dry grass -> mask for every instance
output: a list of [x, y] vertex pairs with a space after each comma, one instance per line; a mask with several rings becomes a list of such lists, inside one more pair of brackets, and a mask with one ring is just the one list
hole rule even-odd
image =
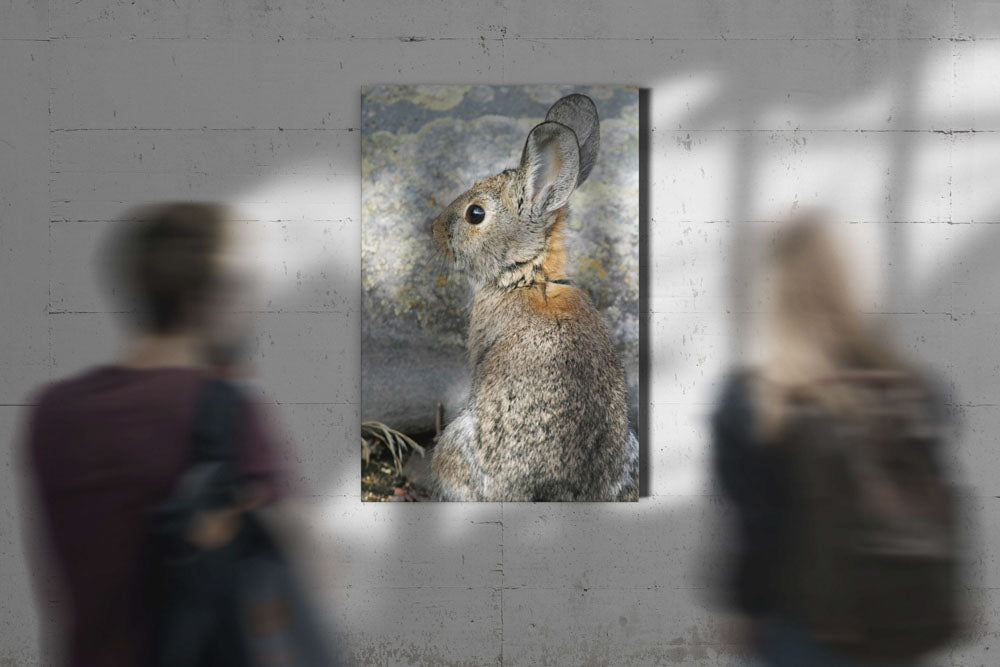
[[361, 444], [362, 458], [366, 466], [370, 461], [372, 456], [378, 448], [385, 447], [392, 457], [397, 475], [403, 475], [403, 461], [408, 451], [415, 451], [424, 457], [425, 449], [406, 434], [391, 428], [380, 422], [374, 421], [364, 421], [361, 426]]

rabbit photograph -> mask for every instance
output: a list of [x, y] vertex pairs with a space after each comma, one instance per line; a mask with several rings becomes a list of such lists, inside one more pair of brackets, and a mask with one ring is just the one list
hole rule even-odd
[[633, 501], [638, 499], [639, 442], [636, 434], [639, 375], [639, 92], [631, 86], [373, 86], [362, 90], [362, 499], [368, 501]]

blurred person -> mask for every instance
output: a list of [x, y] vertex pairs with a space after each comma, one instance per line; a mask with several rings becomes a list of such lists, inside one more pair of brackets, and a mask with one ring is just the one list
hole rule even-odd
[[769, 259], [772, 298], [763, 329], [762, 357], [756, 367], [738, 370], [729, 377], [712, 418], [714, 467], [723, 491], [736, 508], [735, 562], [725, 587], [738, 622], [727, 629], [766, 664], [820, 667], [861, 664], [908, 665], [948, 642], [958, 630], [954, 496], [940, 462], [942, 441], [948, 428], [944, 399], [936, 384], [887, 344], [865, 321], [848, 287], [847, 274], [827, 229], [815, 219], [798, 219], [780, 231]]
[[[50, 563], [68, 606], [60, 654], [67, 665], [95, 667], [153, 664], [153, 639], [158, 612], [151, 581], [156, 558], [150, 542], [150, 512], [169, 495], [192, 457], [191, 431], [200, 397], [212, 379], [236, 374], [248, 322], [239, 310], [248, 277], [235, 253], [227, 210], [215, 204], [173, 203], [140, 209], [112, 242], [109, 264], [116, 287], [134, 306], [137, 326], [123, 352], [114, 360], [38, 390], [27, 423], [24, 456], [42, 518], [40, 537], [52, 558], [33, 559], [35, 568]], [[230, 541], [240, 528], [239, 513], [275, 500], [284, 489], [275, 440], [257, 402], [241, 399], [234, 445], [240, 497], [232, 506], [198, 513], [187, 530], [187, 538], [195, 548], [214, 550]]]

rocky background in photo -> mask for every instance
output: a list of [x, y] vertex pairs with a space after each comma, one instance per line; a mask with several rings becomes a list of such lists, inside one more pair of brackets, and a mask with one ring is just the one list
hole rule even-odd
[[629, 389], [630, 412], [634, 421], [637, 414], [639, 331], [638, 308], [638, 266], [639, 254], [638, 91], [635, 87], [513, 86], [379, 86], [364, 88], [362, 116], [362, 419], [379, 421], [405, 432], [416, 433], [434, 430], [437, 403], [443, 404], [446, 421], [458, 412], [468, 387], [463, 341], [472, 291], [463, 276], [453, 272], [431, 242], [430, 224], [442, 209], [477, 180], [517, 165], [526, 136], [558, 98], [575, 91], [593, 98], [601, 120], [600, 155], [588, 179], [572, 197], [566, 233], [571, 276], [588, 292], [604, 318], [623, 361]]

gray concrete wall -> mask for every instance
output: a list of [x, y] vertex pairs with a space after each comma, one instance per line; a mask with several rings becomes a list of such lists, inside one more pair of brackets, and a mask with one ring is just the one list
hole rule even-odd
[[[12, 442], [32, 386], [106, 358], [117, 349], [116, 328], [92, 276], [92, 255], [105, 230], [129, 204], [167, 198], [221, 199], [241, 206], [267, 278], [257, 349], [259, 379], [292, 441], [289, 458], [305, 491], [302, 512], [323, 543], [324, 584], [316, 587], [360, 664], [728, 664], [716, 618], [706, 604], [704, 546], [714, 538], [719, 506], [707, 476], [705, 417], [727, 364], [744, 353], [743, 336], [752, 318], [726, 314], [731, 294], [755, 308], [742, 280], [752, 260], [737, 251], [774, 217], [813, 203], [835, 208], [861, 274], [871, 277], [865, 302], [903, 347], [937, 367], [954, 387], [965, 430], [953, 456], [971, 483], [982, 551], [973, 586], [986, 605], [972, 641], [941, 657], [947, 665], [994, 665], [1000, 603], [997, 428], [1000, 201], [994, 182], [1000, 163], [1000, 5], [985, 2], [749, 1], [530, 2], [526, 0], [402, 2], [290, 2], [51, 0], [0, 4], [0, 438]], [[648, 493], [637, 505], [363, 504], [358, 499], [360, 296], [360, 87], [379, 83], [625, 83], [650, 88], [647, 228], [642, 256], [648, 280], [641, 314], [648, 353], [648, 391], [643, 395]], [[0, 664], [33, 665], [40, 661], [39, 632], [59, 610], [58, 598], [33, 607], [19, 528], [18, 469], [7, 449], [0, 470]]]

